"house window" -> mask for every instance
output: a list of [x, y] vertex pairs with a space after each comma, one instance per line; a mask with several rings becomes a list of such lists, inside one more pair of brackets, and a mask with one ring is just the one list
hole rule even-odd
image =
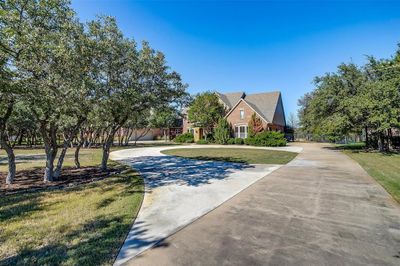
[[235, 138], [247, 138], [248, 134], [248, 126], [246, 125], [241, 125], [239, 126], [235, 126]]
[[242, 108], [240, 111], [240, 119], [243, 120], [244, 118], [244, 111]]

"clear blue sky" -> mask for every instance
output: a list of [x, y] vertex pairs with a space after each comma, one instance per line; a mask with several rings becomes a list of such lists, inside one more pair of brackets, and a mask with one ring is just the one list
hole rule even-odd
[[97, 13], [115, 16], [121, 29], [129, 37], [139, 42], [146, 39], [155, 48], [165, 53], [170, 66], [181, 74], [185, 82], [189, 84], [189, 93], [195, 93], [207, 90], [216, 90], [222, 92], [244, 91], [250, 93], [278, 90], [282, 92], [286, 115], [297, 110], [297, 99], [313, 88], [312, 81], [315, 76], [334, 71], [337, 65], [344, 62], [364, 63], [366, 55], [373, 55], [379, 58], [389, 57], [394, 53], [400, 40], [400, 1], [267, 1], [145, 1], [103, 0], [72, 0], [73, 6], [82, 21], [93, 19]]

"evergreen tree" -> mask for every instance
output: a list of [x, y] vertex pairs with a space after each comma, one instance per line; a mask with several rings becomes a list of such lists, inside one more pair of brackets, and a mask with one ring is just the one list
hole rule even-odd
[[230, 137], [230, 126], [228, 122], [225, 118], [221, 118], [219, 119], [214, 131], [214, 138], [216, 142], [216, 143], [223, 144], [227, 144], [227, 142]]

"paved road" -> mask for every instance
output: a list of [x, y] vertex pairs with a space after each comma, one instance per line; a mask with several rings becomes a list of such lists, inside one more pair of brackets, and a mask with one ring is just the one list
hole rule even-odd
[[295, 160], [255, 183], [251, 186], [220, 206], [168, 238], [156, 247], [146, 251], [128, 262], [129, 265], [400, 265], [400, 208], [380, 186], [356, 163], [340, 152], [324, 148], [322, 144], [303, 144], [304, 150]]
[[[212, 161], [203, 161], [163, 155], [160, 151], [167, 149], [180, 148], [197, 148], [205, 146], [190, 146], [160, 147], [152, 147], [124, 150], [113, 152], [111, 155], [114, 160], [120, 160], [138, 170], [144, 178], [146, 190], [144, 200], [138, 216], [122, 247], [114, 264], [116, 266], [120, 265], [147, 249], [218, 206], [260, 179], [282, 166], [280, 165], [258, 165]], [[283, 147], [274, 149], [300, 151], [299, 147]], [[218, 148], [222, 145], [210, 145], [206, 147]]]

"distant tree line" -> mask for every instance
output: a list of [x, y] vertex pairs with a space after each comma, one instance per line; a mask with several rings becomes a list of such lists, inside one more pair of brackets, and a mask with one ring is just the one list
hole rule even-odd
[[306, 133], [326, 137], [330, 140], [335, 141], [351, 134], [363, 134], [368, 148], [377, 148], [381, 151], [387, 150], [394, 146], [399, 145], [400, 113], [400, 47], [392, 58], [378, 60], [371, 56], [367, 57], [367, 64], [360, 66], [352, 63], [339, 65], [336, 72], [323, 75], [314, 79], [315, 89], [311, 92], [304, 95], [299, 101], [299, 114], [300, 130]]
[[[123, 128], [133, 128], [152, 124], [162, 126], [169, 122], [179, 106], [187, 100], [186, 86], [178, 73], [170, 70], [162, 53], [151, 48], [147, 42], [143, 42], [139, 48], [135, 41], [124, 36], [113, 17], [103, 16], [84, 24], [79, 22], [68, 0], [0, 0], [0, 145], [7, 152], [9, 169], [6, 182], [12, 183], [16, 171], [14, 149], [15, 144], [37, 145], [43, 144], [46, 155], [44, 181], [52, 181], [60, 176], [65, 154], [70, 147], [76, 146], [75, 159], [78, 168], [80, 146], [101, 143], [103, 151], [101, 169], [106, 170], [111, 146], [117, 133]], [[62, 136], [61, 146], [59, 140]]]

